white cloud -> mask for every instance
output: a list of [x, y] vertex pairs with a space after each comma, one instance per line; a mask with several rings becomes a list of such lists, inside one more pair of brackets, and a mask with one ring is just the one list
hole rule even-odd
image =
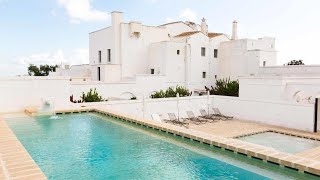
[[187, 8], [182, 10], [181, 10], [177, 16], [178, 17], [170, 17], [166, 18], [166, 22], [181, 21], [188, 21], [195, 22], [197, 19], [197, 13], [189, 8]]
[[195, 12], [188, 8], [185, 9], [180, 12], [178, 17], [181, 19], [187, 20], [190, 21], [196, 21], [197, 17], [197, 14]]
[[101, 11], [93, 8], [91, 4], [91, 0], [57, 0], [60, 5], [64, 7], [67, 13], [71, 19], [70, 20], [71, 23], [79, 23], [82, 21], [88, 22], [91, 21], [105, 21], [109, 19], [109, 16], [107, 12]]
[[69, 54], [65, 54], [62, 50], [58, 50], [53, 52], [39, 53], [28, 56], [22, 57], [17, 58], [16, 63], [19, 65], [28, 66], [26, 65], [33, 64], [37, 65], [44, 64], [54, 65], [56, 64], [67, 63], [72, 65], [77, 64], [87, 64], [89, 60], [89, 50], [87, 49], [73, 49]]

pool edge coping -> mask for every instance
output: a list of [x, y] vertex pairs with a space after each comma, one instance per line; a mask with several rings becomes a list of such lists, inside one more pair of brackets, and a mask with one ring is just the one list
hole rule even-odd
[[[47, 179], [46, 175], [45, 175], [41, 169], [28, 152], [12, 130], [8, 125], [4, 119], [0, 117], [0, 129], [2, 129], [0, 139], [0, 163], [3, 174], [2, 175], [3, 179], [16, 179], [35, 178], [40, 180], [43, 179]], [[1, 172], [0, 174], [0, 180], [1, 178]]]

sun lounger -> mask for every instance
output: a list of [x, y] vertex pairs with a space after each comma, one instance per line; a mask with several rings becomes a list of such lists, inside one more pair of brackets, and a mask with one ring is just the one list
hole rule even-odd
[[227, 116], [222, 114], [218, 108], [212, 108], [214, 112], [214, 114], [213, 115], [217, 117], [219, 117], [223, 120], [229, 120], [234, 118], [231, 116]]
[[200, 109], [201, 116], [200, 117], [210, 120], [207, 122], [214, 122], [221, 119], [219, 118], [221, 117], [217, 117], [212, 115], [207, 114], [207, 113], [204, 109]]
[[157, 122], [161, 122], [161, 118], [160, 118], [159, 114], [152, 114], [151, 116], [153, 120]]
[[198, 125], [202, 123], [204, 123], [208, 122], [208, 119], [205, 119], [200, 117], [196, 117], [193, 112], [194, 111], [187, 111], [188, 119], [189, 120], [192, 122], [193, 122]]
[[166, 119], [162, 120], [167, 123], [171, 123], [175, 125], [178, 125], [183, 126], [187, 128], [188, 128], [189, 123], [185, 120], [187, 119], [181, 118], [176, 118], [176, 115], [173, 113], [168, 113], [169, 119], [170, 120]]

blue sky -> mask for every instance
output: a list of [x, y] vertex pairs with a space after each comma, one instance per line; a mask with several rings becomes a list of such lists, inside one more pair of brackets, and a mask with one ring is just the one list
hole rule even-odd
[[97, 29], [110, 25], [110, 11], [117, 10], [124, 12], [125, 21], [136, 20], [149, 25], [158, 25], [169, 21], [182, 20], [191, 20], [199, 23], [202, 17], [207, 18], [210, 32], [222, 32], [230, 35], [231, 29], [231, 22], [235, 19], [239, 22], [238, 33], [240, 38], [256, 38], [264, 36], [271, 36], [276, 38], [276, 48], [278, 52], [278, 64], [282, 64], [292, 59], [303, 59], [306, 64], [320, 64], [318, 45], [320, 41], [320, 1], [316, 0], [202, 0], [122, 0], [113, 1], [107, 0], [0, 0], [0, 76], [12, 76], [26, 73], [27, 64], [32, 63], [38, 64], [45, 63], [54, 64], [62, 62], [70, 62], [71, 64], [88, 63], [88, 33]]

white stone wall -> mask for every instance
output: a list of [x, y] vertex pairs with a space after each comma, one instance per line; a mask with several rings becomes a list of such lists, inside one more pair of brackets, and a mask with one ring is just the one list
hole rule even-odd
[[243, 77], [239, 79], [240, 86], [239, 91], [239, 97], [243, 98], [259, 100], [272, 100], [277, 101], [286, 100], [284, 99], [285, 89], [285, 82], [280, 78], [276, 78], [272, 79], [264, 77]]
[[[114, 96], [115, 97], [130, 98], [132, 94], [138, 97], [137, 101], [129, 100], [111, 101], [99, 103], [92, 103], [98, 105], [126, 113], [138, 116], [142, 116], [142, 96], [148, 97], [153, 91], [166, 88], [162, 86], [165, 84], [165, 77], [159, 76], [142, 75], [136, 78], [136, 83], [107, 83], [73, 82], [63, 78], [50, 78], [46, 77], [42, 78], [37, 77], [0, 79], [0, 87], [1, 91], [0, 96], [0, 113], [15, 112], [22, 112], [26, 107], [33, 106], [42, 107], [44, 99], [52, 99], [55, 103], [56, 108], [60, 109], [80, 106], [85, 104], [75, 104], [69, 102], [69, 97], [72, 93], [75, 99], [79, 99], [82, 92], [86, 92], [91, 88], [96, 88], [99, 93], [106, 97]], [[313, 124], [314, 104], [301, 104], [294, 102], [290, 102], [271, 100], [256, 100], [245, 98], [217, 96], [210, 96], [211, 107], [218, 107], [223, 114], [234, 116], [241, 119], [254, 121], [303, 130], [312, 131]], [[177, 113], [177, 103], [176, 98], [170, 98], [166, 99], [147, 99], [145, 109], [145, 117], [149, 119], [153, 113], [165, 114], [171, 112]], [[191, 97], [180, 98], [179, 110], [182, 117], [186, 117], [186, 110], [193, 110], [196, 115], [199, 115], [199, 109], [203, 108], [207, 109], [207, 104], [208, 100], [207, 96], [193, 96]], [[90, 106], [90, 103], [85, 103], [86, 106]]]
[[[150, 46], [149, 51], [149, 63], [148, 68], [149, 72], [148, 72], [150, 75], [150, 70], [153, 69], [155, 70], [155, 74], [158, 74], [165, 75], [168, 82], [175, 83], [184, 83], [185, 81], [186, 70], [185, 63], [186, 54], [185, 47], [185, 43], [174, 42], [162, 41], [164, 42], [155, 43]], [[179, 54], [177, 54], [177, 50], [179, 50]]]
[[[189, 75], [190, 79], [189, 82], [189, 87], [192, 89], [204, 89], [204, 86], [209, 84], [209, 79], [214, 77], [210, 77], [210, 71], [211, 73], [209, 62], [210, 64], [211, 56], [211, 50], [209, 42], [209, 38], [202, 33], [198, 33], [189, 37], [188, 42], [189, 45], [190, 43], [190, 58]], [[205, 49], [205, 56], [201, 56], [201, 48], [204, 47]], [[206, 72], [206, 78], [203, 78], [202, 75], [203, 72]]]
[[274, 43], [274, 38], [262, 38], [257, 40], [249, 39], [231, 40], [233, 41], [222, 42], [220, 46], [219, 70], [221, 78], [226, 78], [230, 77], [232, 79], [237, 79], [241, 76], [253, 76], [259, 74], [259, 66], [263, 65], [264, 60], [267, 66], [272, 66], [276, 64], [276, 53]]
[[[221, 78], [220, 77], [219, 63], [221, 63], [220, 57], [221, 55], [220, 48], [220, 44], [223, 42], [231, 40], [227, 37], [228, 36], [222, 35], [211, 38], [210, 39], [210, 59], [209, 63], [210, 73], [208, 74], [210, 78], [209, 79], [209, 84], [214, 85], [215, 85], [216, 78], [217, 79]], [[217, 58], [214, 57], [214, 49], [217, 49], [218, 51]], [[217, 76], [217, 78], [214, 77]]]
[[[121, 49], [121, 53], [122, 77], [133, 77], [137, 74], [145, 74], [150, 73], [148, 69], [148, 54], [149, 47], [152, 43], [169, 40], [168, 33], [164, 27], [160, 27], [142, 26], [142, 30], [140, 36], [137, 36], [130, 34], [130, 25], [122, 22], [121, 27], [121, 41], [120, 45]], [[113, 36], [110, 33], [109, 36]]]
[[[91, 33], [89, 35], [89, 59], [90, 65], [105, 64], [109, 63], [108, 62], [108, 54], [107, 50], [111, 48], [111, 63], [115, 65], [115, 55], [114, 51], [115, 47], [113, 39], [109, 36], [111, 35], [113, 31], [112, 27], [108, 27]], [[100, 51], [102, 52], [101, 57], [101, 63], [99, 63], [99, 56], [98, 52]]]
[[[257, 101], [235, 97], [215, 96], [210, 96], [209, 100], [211, 104], [209, 106], [210, 113], [212, 113], [212, 107], [219, 108], [222, 114], [232, 116], [239, 119], [274, 125], [313, 132], [314, 122], [314, 105], [304, 105], [279, 101]], [[179, 107], [177, 103], [177, 98], [153, 99], [146, 99], [143, 108], [143, 101], [141, 100], [116, 101], [103, 103], [101, 106], [116, 111], [132, 115], [140, 118], [144, 118], [149, 120], [153, 120], [151, 116], [153, 114], [161, 114], [164, 119], [167, 119], [167, 113], [175, 113], [178, 117], [178, 106], [179, 108], [179, 117], [187, 117], [186, 111], [192, 110], [196, 116], [200, 115], [199, 109], [205, 109], [207, 112], [208, 106], [208, 100], [207, 96], [200, 96], [196, 97], [185, 97], [179, 98]], [[90, 104], [85, 104], [88, 106], [98, 106], [97, 102]]]
[[50, 76], [59, 76], [80, 78], [82, 77], [86, 78], [91, 79], [91, 66], [87, 64], [82, 64], [84, 65], [72, 65], [69, 69], [61, 68], [61, 67], [56, 69], [56, 72], [53, 72], [48, 75]]
[[27, 106], [42, 106], [42, 100], [47, 99], [52, 99], [55, 103], [56, 107], [65, 107], [69, 105], [69, 87], [70, 82], [69, 78], [49, 77], [25, 77], [21, 78], [0, 78], [0, 113], [9, 112], [23, 112]]
[[167, 88], [165, 81], [166, 81], [165, 76], [157, 75], [140, 75], [136, 77], [134, 81], [130, 81], [117, 83], [93, 82], [72, 82], [70, 85], [70, 92], [69, 90], [70, 95], [74, 95], [75, 99], [79, 100], [83, 92], [88, 92], [92, 88], [96, 88], [99, 94], [100, 94], [105, 98], [111, 98], [109, 97], [118, 98], [127, 98], [127, 96], [121, 96], [127, 94], [133, 94], [139, 98], [143, 96], [150, 96], [154, 91], [158, 91], [161, 89]]
[[245, 98], [259, 100], [268, 100], [283, 101], [299, 103], [306, 104], [313, 104], [316, 97], [320, 97], [320, 77], [316, 77], [300, 76], [301, 77], [293, 76], [289, 77], [283, 76], [259, 76], [255, 77], [242, 77], [239, 79], [240, 85], [239, 95], [241, 98]]
[[288, 102], [280, 101], [276, 101], [264, 100], [266, 101], [258, 100], [246, 99], [240, 98], [216, 96], [214, 99], [214, 105], [220, 109], [222, 113], [237, 117], [241, 119], [249, 120], [268, 124], [280, 126], [302, 130], [309, 131], [313, 132], [314, 122], [314, 104], [300, 104]]
[[320, 66], [318, 65], [294, 65], [292, 66], [278, 66], [260, 67], [259, 70], [259, 75], [276, 76], [320, 76]]

